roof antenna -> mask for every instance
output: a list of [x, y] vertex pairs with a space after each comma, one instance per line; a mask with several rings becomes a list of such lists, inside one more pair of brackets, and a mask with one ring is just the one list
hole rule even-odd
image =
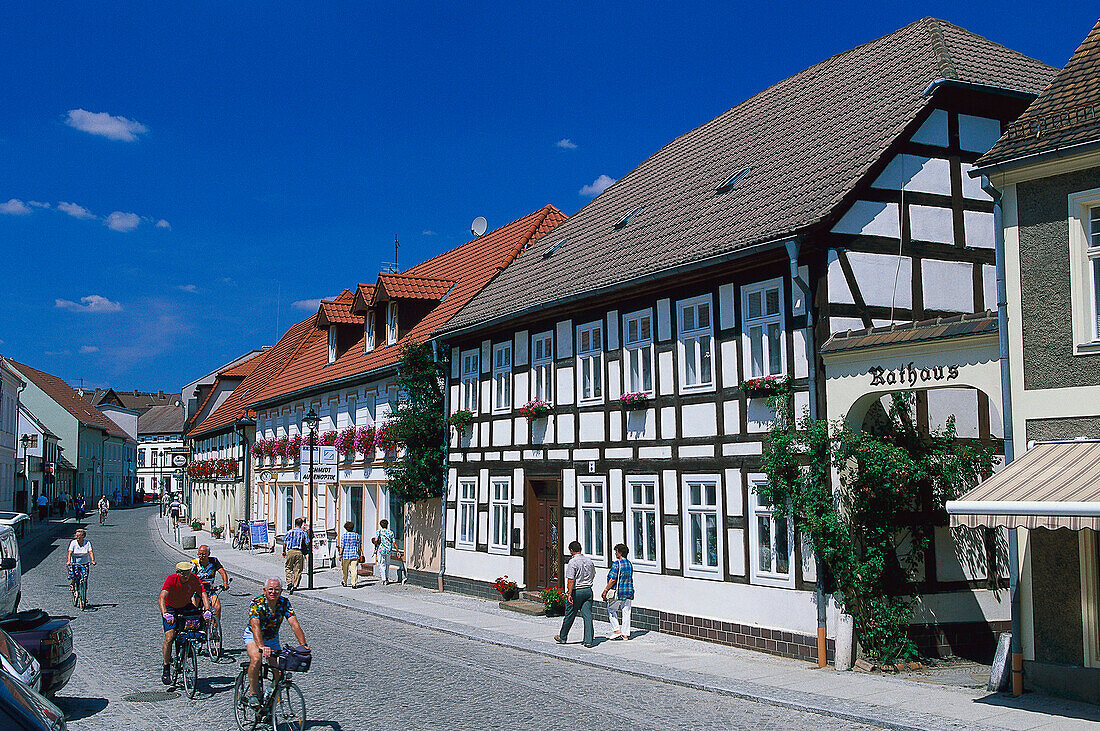
[[394, 263], [394, 271], [395, 273], [399, 271], [399, 257], [398, 255], [399, 243], [397, 234], [395, 232], [394, 243], [395, 252]]

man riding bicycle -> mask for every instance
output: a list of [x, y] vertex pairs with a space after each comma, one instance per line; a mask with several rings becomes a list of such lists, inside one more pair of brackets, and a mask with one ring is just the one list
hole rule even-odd
[[216, 577], [220, 573], [221, 583], [221, 589], [227, 591], [229, 587], [229, 579], [226, 571], [218, 559], [210, 555], [209, 545], [199, 545], [196, 558], [192, 560], [195, 572], [202, 583], [210, 600], [210, 606], [215, 616], [221, 621], [221, 604], [217, 594], [217, 590], [213, 584]]
[[[249, 609], [249, 625], [246, 629], [243, 636], [250, 662], [248, 667], [249, 691], [249, 704], [257, 708], [261, 706], [262, 702], [257, 693], [262, 658], [267, 658], [269, 662], [282, 651], [279, 636], [279, 631], [283, 618], [287, 620], [299, 644], [308, 648], [303, 631], [291, 606], [289, 600], [282, 596], [282, 588], [280, 580], [276, 578], [270, 578], [264, 584], [263, 595], [256, 597], [251, 603]], [[276, 670], [275, 679], [277, 683], [281, 672]]]
[[202, 583], [192, 570], [194, 565], [188, 561], [182, 561], [176, 565], [176, 571], [167, 577], [163, 584], [159, 597], [159, 605], [162, 616], [164, 633], [162, 682], [168, 686], [172, 683], [170, 670], [172, 645], [176, 634], [177, 615], [203, 608], [203, 618], [209, 620], [212, 615], [209, 610], [209, 599]]

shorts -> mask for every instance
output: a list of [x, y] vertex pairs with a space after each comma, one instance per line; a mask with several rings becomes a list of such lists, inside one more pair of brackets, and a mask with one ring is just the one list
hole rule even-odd
[[191, 607], [179, 609], [168, 607], [167, 613], [173, 617], [172, 621], [165, 620], [162, 615], [163, 632], [167, 632], [176, 629], [179, 620], [183, 614], [189, 614], [193, 616], [201, 616], [201, 612]]
[[[271, 638], [263, 637], [264, 645], [271, 648], [273, 656], [281, 653], [281, 643], [279, 637], [277, 636]], [[244, 632], [242, 638], [247, 648], [248, 643], [253, 643], [255, 642], [253, 633], [251, 627], [247, 627]]]

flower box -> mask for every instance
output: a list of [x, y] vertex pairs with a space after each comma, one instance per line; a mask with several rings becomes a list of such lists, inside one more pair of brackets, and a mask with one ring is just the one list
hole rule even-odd
[[774, 396], [788, 391], [790, 386], [790, 378], [785, 375], [774, 375], [747, 380], [741, 384], [741, 390], [750, 398], [762, 398]]
[[626, 410], [636, 410], [646, 408], [650, 398], [648, 394], [644, 392], [631, 392], [622, 394], [619, 398], [620, 403]]
[[543, 602], [548, 615], [563, 614], [566, 606], [566, 596], [563, 589], [556, 587], [550, 587], [543, 589], [540, 593], [540, 598]]
[[467, 409], [460, 409], [452, 414], [450, 418], [450, 424], [456, 429], [461, 431], [471, 424], [473, 419], [473, 412]]
[[548, 402], [540, 400], [533, 400], [521, 407], [520, 412], [523, 417], [530, 421], [548, 416], [553, 410], [553, 406]]
[[497, 578], [493, 584], [493, 588], [500, 592], [504, 601], [508, 601], [518, 597], [519, 592], [517, 583], [511, 580], [507, 575]]

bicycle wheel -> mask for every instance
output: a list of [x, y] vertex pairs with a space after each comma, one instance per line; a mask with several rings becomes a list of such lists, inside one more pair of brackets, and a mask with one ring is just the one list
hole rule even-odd
[[273, 722], [274, 731], [303, 731], [305, 727], [306, 713], [304, 697], [300, 690], [293, 682], [288, 681], [279, 688], [277, 697], [274, 702], [273, 713], [274, 717]]
[[78, 583], [78, 606], [81, 611], [85, 611], [87, 603], [86, 595], [87, 589], [87, 579], [85, 578]]
[[251, 731], [257, 727], [257, 709], [252, 708], [248, 702], [249, 692], [247, 670], [242, 669], [238, 676], [234, 685], [234, 712], [238, 727], [242, 731]]
[[184, 689], [187, 693], [189, 698], [195, 698], [197, 679], [197, 655], [195, 647], [193, 643], [189, 641], [184, 644], [182, 660], [182, 671], [183, 675]]
[[78, 589], [78, 579], [74, 578], [73, 584], [71, 588], [72, 600], [73, 606], [76, 607], [78, 606], [78, 598], [79, 594]]
[[207, 638], [206, 647], [208, 655], [211, 661], [215, 663], [219, 661], [222, 654], [222, 635], [220, 625], [217, 616], [212, 616], [207, 628]]

